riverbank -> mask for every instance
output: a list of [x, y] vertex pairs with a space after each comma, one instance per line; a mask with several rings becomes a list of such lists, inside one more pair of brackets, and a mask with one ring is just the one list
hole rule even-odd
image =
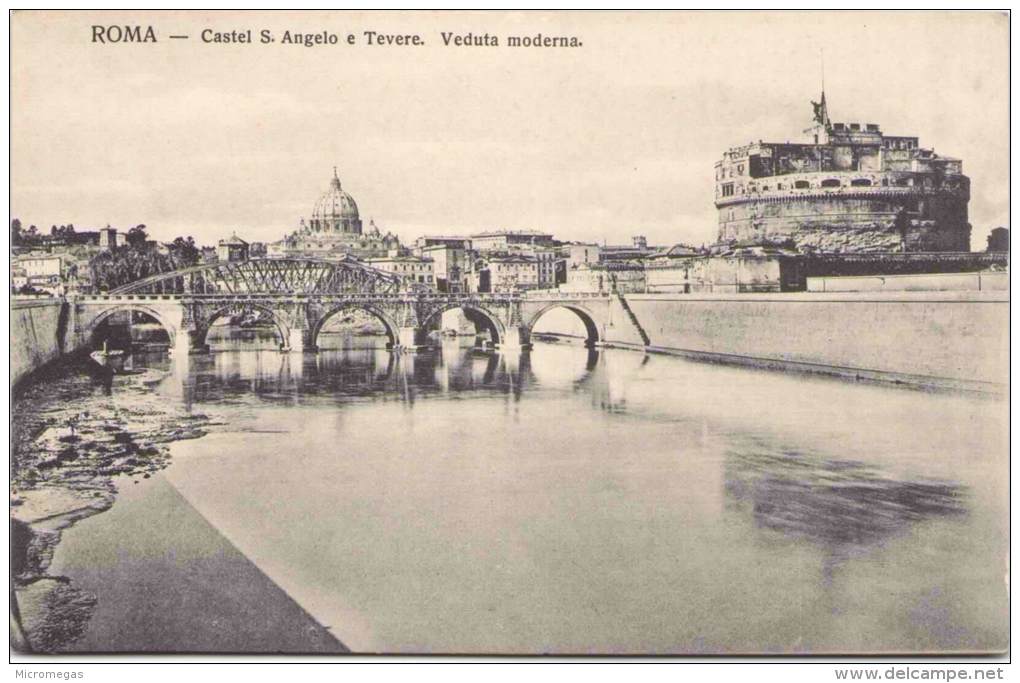
[[344, 653], [348, 649], [319, 624], [188, 504], [160, 473], [171, 463], [170, 443], [202, 437], [215, 422], [167, 398], [159, 388], [171, 366], [165, 356], [135, 357], [137, 370], [109, 376], [85, 360], [66, 358], [46, 366], [16, 389], [12, 426], [13, 454], [11, 499], [12, 609], [12, 644], [22, 652], [245, 652]]
[[69, 358], [45, 366], [16, 388], [12, 413], [11, 521], [12, 529], [12, 595], [19, 623], [14, 630], [24, 636], [15, 645], [28, 651], [57, 652], [81, 636], [96, 604], [96, 596], [77, 587], [69, 578], [50, 572], [50, 564], [63, 532], [75, 523], [111, 508], [118, 492], [112, 480], [119, 475], [136, 481], [149, 478], [169, 463], [168, 442], [201, 436], [208, 421], [203, 415], [191, 415], [168, 405], [150, 388], [167, 374], [162, 369], [148, 368], [116, 377], [97, 372], [83, 361]]
[[116, 478], [120, 492], [115, 506], [100, 517], [85, 520], [67, 532], [55, 554], [51, 569], [99, 597], [81, 636], [61, 649], [66, 652], [116, 652], [346, 654], [347, 648], [272, 581], [186, 501], [162, 473], [154, 473], [150, 479], [133, 484], [129, 476]]

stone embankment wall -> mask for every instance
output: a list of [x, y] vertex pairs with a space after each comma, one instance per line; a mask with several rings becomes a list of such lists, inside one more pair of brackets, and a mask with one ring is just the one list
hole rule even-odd
[[614, 298], [605, 337], [608, 344], [642, 345], [638, 325], [646, 332], [650, 349], [713, 360], [865, 378], [997, 390], [1008, 386], [1008, 292], [892, 292], [752, 294], [693, 294], [625, 295], [632, 318]]
[[829, 277], [806, 277], [806, 289], [810, 292], [863, 292], [886, 291], [1009, 291], [1009, 274], [1005, 272], [987, 272], [893, 275], [872, 275]]
[[36, 299], [14, 299], [11, 304], [11, 343], [10, 350], [11, 370], [10, 379], [12, 388], [33, 371], [57, 358], [66, 351], [65, 342], [73, 337], [68, 329], [69, 323], [67, 306], [61, 299], [51, 298], [40, 298]]

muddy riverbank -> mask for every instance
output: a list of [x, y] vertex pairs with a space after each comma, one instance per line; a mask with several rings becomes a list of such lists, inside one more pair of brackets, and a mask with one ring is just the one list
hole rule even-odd
[[201, 414], [191, 414], [163, 400], [150, 388], [166, 375], [165, 362], [113, 375], [79, 356], [42, 369], [16, 388], [12, 408], [11, 537], [15, 645], [24, 650], [47, 652], [63, 650], [80, 637], [96, 604], [96, 596], [77, 586], [66, 577], [49, 573], [54, 550], [64, 530], [78, 521], [110, 509], [117, 496], [116, 476], [121, 482], [137, 482], [164, 468], [169, 462], [167, 443], [202, 436], [210, 420]]

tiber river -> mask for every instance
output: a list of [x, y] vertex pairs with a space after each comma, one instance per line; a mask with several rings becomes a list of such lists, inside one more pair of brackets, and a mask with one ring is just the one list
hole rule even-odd
[[[121, 477], [115, 506], [65, 530], [50, 569], [98, 596], [97, 608], [75, 650], [349, 649], [364, 652], [509, 653], [769, 653], [936, 652], [1000, 649], [1007, 646], [1008, 483], [1004, 401], [714, 365], [622, 350], [591, 351], [572, 344], [539, 344], [525, 356], [483, 352], [452, 338], [431, 354], [399, 355], [373, 348], [303, 354], [234, 350], [152, 363], [167, 374], [150, 388], [165, 402], [213, 420], [205, 437], [172, 443], [170, 466], [146, 480]], [[340, 642], [323, 645], [322, 628]]]

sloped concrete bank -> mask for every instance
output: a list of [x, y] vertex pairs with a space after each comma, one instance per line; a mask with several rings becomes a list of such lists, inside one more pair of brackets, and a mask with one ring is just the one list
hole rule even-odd
[[[681, 355], [700, 360], [834, 375], [848, 378], [999, 393], [1008, 387], [1009, 351], [1009, 307], [1008, 292], [910, 292], [739, 294], [629, 294], [625, 299], [637, 325], [615, 299], [605, 339], [607, 345]], [[649, 340], [645, 345], [638, 324]]]

